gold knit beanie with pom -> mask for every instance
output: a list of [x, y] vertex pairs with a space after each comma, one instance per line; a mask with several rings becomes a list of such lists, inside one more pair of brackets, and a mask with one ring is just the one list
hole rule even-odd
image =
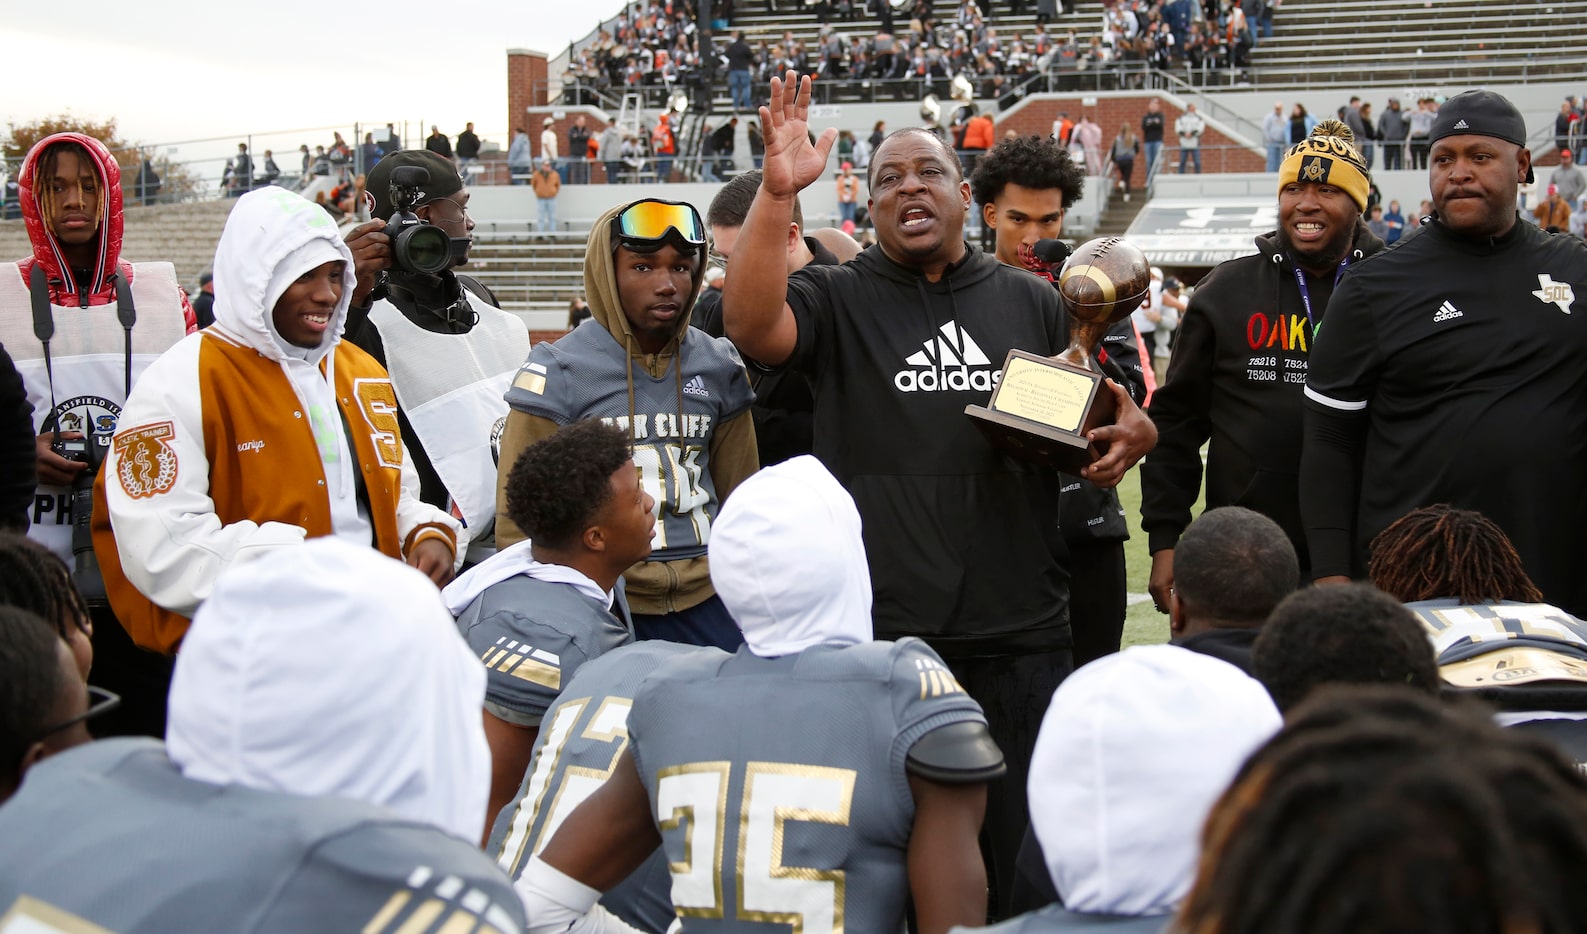
[[1355, 146], [1354, 134], [1344, 123], [1336, 119], [1328, 119], [1319, 123], [1305, 140], [1291, 147], [1286, 153], [1280, 169], [1279, 191], [1295, 182], [1331, 185], [1345, 191], [1361, 211], [1365, 212], [1370, 182], [1367, 164]]

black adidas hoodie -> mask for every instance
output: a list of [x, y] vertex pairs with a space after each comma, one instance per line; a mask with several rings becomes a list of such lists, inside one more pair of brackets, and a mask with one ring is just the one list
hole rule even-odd
[[936, 282], [893, 262], [875, 245], [843, 266], [809, 266], [789, 276], [788, 301], [798, 321], [798, 345], [788, 364], [807, 373], [815, 393], [814, 452], [847, 488], [861, 513], [875, 597], [873, 615], [877, 639], [921, 636], [944, 656], [1012, 655], [1052, 650], [1069, 645], [1067, 552], [1057, 526], [1058, 474], [1011, 459], [991, 447], [963, 411], [968, 404], [986, 404], [1010, 348], [1051, 355], [1066, 347], [1068, 324], [1050, 283], [972, 249]]

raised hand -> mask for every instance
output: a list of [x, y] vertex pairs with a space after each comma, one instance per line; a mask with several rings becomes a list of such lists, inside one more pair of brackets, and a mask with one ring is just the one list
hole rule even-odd
[[838, 131], [834, 128], [826, 128], [813, 145], [810, 141], [808, 119], [811, 94], [811, 78], [807, 75], [801, 78], [790, 69], [783, 78], [773, 77], [770, 82], [769, 104], [759, 108], [765, 143], [762, 187], [769, 194], [781, 197], [791, 197], [820, 177], [824, 171]]

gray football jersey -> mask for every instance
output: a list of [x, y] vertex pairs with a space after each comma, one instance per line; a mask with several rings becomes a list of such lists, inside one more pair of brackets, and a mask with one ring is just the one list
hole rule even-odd
[[1137, 916], [1103, 915], [1071, 912], [1058, 905], [1050, 905], [989, 927], [973, 929], [954, 927], [949, 934], [1066, 934], [1077, 931], [1106, 932], [1113, 934], [1157, 934], [1168, 930], [1173, 915]]
[[673, 876], [672, 899], [686, 932], [787, 930], [816, 934], [902, 931], [908, 894], [906, 855], [915, 812], [904, 761], [913, 743], [932, 730], [963, 721], [986, 723], [978, 704], [965, 693], [933, 650], [916, 638], [849, 646], [819, 646], [782, 658], [760, 659], [744, 648], [731, 657], [688, 656], [669, 663], [641, 685], [628, 723], [635, 762], [647, 788]]
[[[532, 856], [542, 850], [574, 808], [603, 784], [628, 744], [627, 721], [639, 684], [662, 663], [685, 656], [719, 660], [729, 657], [719, 650], [662, 641], [646, 641], [617, 648], [582, 667], [544, 717], [529, 769], [516, 797], [496, 818], [485, 850], [516, 880]], [[665, 931], [675, 917], [669, 894], [671, 881], [665, 860], [659, 848], [646, 863], [603, 897], [600, 904], [632, 925], [657, 934]]]
[[487, 588], [457, 619], [458, 630], [487, 667], [486, 709], [504, 721], [525, 726], [538, 726], [549, 706], [584, 663], [634, 639], [631, 633], [603, 602], [582, 593], [569, 584], [543, 581], [519, 575]]
[[731, 343], [693, 328], [683, 329], [681, 382], [676, 359], [659, 379], [631, 361], [621, 343], [592, 318], [559, 340], [535, 344], [505, 397], [514, 409], [562, 424], [596, 417], [633, 437], [633, 456], [644, 488], [658, 503], [658, 521], [651, 562], [703, 556], [720, 504], [709, 468], [710, 441], [716, 426], [748, 410], [754, 399], [742, 361]]
[[0, 931], [162, 934], [169, 932], [318, 932], [514, 934], [526, 927], [522, 907], [506, 876], [471, 844], [379, 807], [344, 798], [308, 797], [193, 781], [181, 777], [158, 742], [145, 739], [103, 740], [53, 757], [30, 770], [19, 792], [0, 811], [0, 894]]

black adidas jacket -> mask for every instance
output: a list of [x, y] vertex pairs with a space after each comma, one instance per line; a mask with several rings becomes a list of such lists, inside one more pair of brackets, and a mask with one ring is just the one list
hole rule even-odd
[[921, 636], [946, 657], [1044, 652], [1069, 645], [1067, 553], [1057, 523], [1058, 474], [1010, 459], [990, 446], [963, 411], [968, 404], [986, 404], [1010, 348], [1052, 355], [1067, 345], [1067, 322], [1050, 283], [973, 249], [936, 283], [891, 261], [874, 245], [843, 266], [808, 266], [789, 277], [788, 301], [798, 319], [798, 345], [789, 364], [807, 374], [815, 393], [814, 452], [850, 491], [861, 513], [875, 597], [873, 612], [877, 639]]

